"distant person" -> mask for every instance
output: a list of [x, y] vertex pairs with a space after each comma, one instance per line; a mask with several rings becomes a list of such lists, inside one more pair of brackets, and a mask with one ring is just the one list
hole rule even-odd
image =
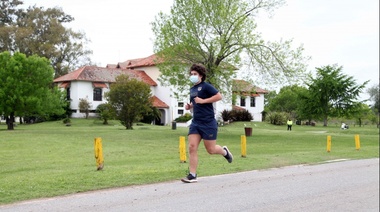
[[216, 144], [218, 127], [213, 106], [213, 103], [222, 99], [222, 96], [218, 90], [209, 83], [205, 82], [206, 76], [206, 68], [197, 64], [191, 66], [189, 73], [191, 81], [193, 85], [190, 90], [190, 103], [186, 104], [185, 109], [188, 110], [193, 110], [193, 118], [190, 126], [189, 127], [188, 137], [189, 145], [189, 174], [180, 180], [186, 183], [190, 183], [197, 182], [197, 177], [198, 155], [197, 153], [199, 145], [202, 139], [206, 149], [209, 154], [218, 154], [224, 156], [227, 161], [231, 163], [233, 159], [233, 156], [226, 146], [221, 146]]
[[343, 123], [342, 122], [341, 129], [344, 130], [345, 130], [349, 128], [347, 124]]
[[287, 122], [287, 130], [290, 131], [292, 130], [292, 124], [293, 124], [292, 120], [289, 119]]

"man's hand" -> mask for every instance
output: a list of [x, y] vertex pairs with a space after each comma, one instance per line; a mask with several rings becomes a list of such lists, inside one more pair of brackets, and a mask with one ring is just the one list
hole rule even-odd
[[191, 103], [187, 103], [185, 106], [186, 111], [187, 110], [190, 110], [192, 108], [192, 104]]
[[199, 104], [203, 104], [204, 103], [204, 99], [197, 97], [195, 97], [194, 100], [195, 103]]

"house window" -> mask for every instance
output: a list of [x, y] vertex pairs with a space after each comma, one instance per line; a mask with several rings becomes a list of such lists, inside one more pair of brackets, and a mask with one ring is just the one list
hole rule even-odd
[[178, 102], [178, 107], [184, 107], [184, 103], [182, 102]]
[[93, 101], [102, 101], [102, 89], [100, 88], [94, 88], [93, 93]]
[[66, 99], [68, 100], [72, 99], [70, 97], [70, 88], [69, 86], [66, 90]]
[[184, 114], [184, 110], [180, 109], [179, 108], [178, 113], [179, 115], [183, 115]]
[[255, 107], [255, 100], [256, 98], [255, 97], [251, 97], [250, 100], [250, 107]]
[[245, 97], [241, 97], [240, 100], [240, 106], [245, 107], [246, 106], [245, 101]]

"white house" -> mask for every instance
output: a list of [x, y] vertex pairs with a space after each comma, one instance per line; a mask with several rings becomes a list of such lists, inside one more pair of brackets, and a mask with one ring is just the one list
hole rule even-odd
[[[72, 117], [83, 117], [86, 115], [79, 110], [79, 103], [80, 99], [85, 99], [92, 104], [89, 116], [96, 116], [95, 110], [99, 104], [105, 103], [104, 94], [109, 91], [110, 84], [114, 82], [116, 77], [122, 74], [126, 74], [134, 78], [142, 81], [150, 85], [151, 91], [153, 98], [153, 106], [159, 109], [161, 116], [161, 120], [155, 120], [155, 124], [162, 125], [167, 125], [180, 116], [190, 111], [185, 111], [185, 105], [188, 99], [175, 99], [173, 96], [172, 88], [161, 86], [158, 80], [160, 72], [155, 63], [156, 59], [155, 54], [148, 57], [130, 60], [114, 65], [110, 64], [105, 67], [89, 66], [85, 66], [66, 75], [56, 78], [53, 82], [67, 91], [67, 97], [71, 102], [70, 107], [72, 110]], [[247, 109], [254, 117], [254, 121], [261, 121], [261, 113], [264, 108], [264, 95], [266, 91], [258, 88], [259, 93], [255, 93], [250, 96], [245, 97], [247, 102], [245, 104], [241, 101], [237, 102], [240, 109]], [[232, 110], [232, 102], [221, 101], [214, 104], [216, 118], [219, 119], [220, 115], [223, 110]], [[239, 80], [240, 83], [245, 81]], [[254, 104], [250, 104], [253, 100]]]
[[253, 121], [262, 122], [263, 120], [262, 113], [264, 109], [264, 95], [268, 93], [268, 91], [252, 85], [246, 81], [242, 80], [234, 80], [233, 87], [233, 91], [236, 96], [236, 102], [234, 106], [234, 109], [244, 109], [249, 111], [253, 117]]

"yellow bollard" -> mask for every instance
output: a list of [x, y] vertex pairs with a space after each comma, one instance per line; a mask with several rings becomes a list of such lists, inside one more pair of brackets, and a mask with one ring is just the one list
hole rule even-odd
[[246, 151], [246, 137], [245, 135], [241, 135], [241, 157], [246, 157], [247, 152]]
[[330, 152], [331, 150], [331, 136], [327, 136], [327, 152]]
[[104, 161], [102, 149], [102, 139], [100, 138], [95, 138], [94, 142], [95, 152], [95, 156], [97, 168], [97, 170], [102, 170], [104, 166]]
[[186, 161], [186, 147], [185, 138], [184, 136], [180, 136], [179, 139], [179, 147], [180, 157], [180, 161], [181, 163], [185, 163]]
[[360, 148], [360, 141], [359, 134], [356, 134], [355, 137], [355, 142], [356, 150], [359, 150]]

